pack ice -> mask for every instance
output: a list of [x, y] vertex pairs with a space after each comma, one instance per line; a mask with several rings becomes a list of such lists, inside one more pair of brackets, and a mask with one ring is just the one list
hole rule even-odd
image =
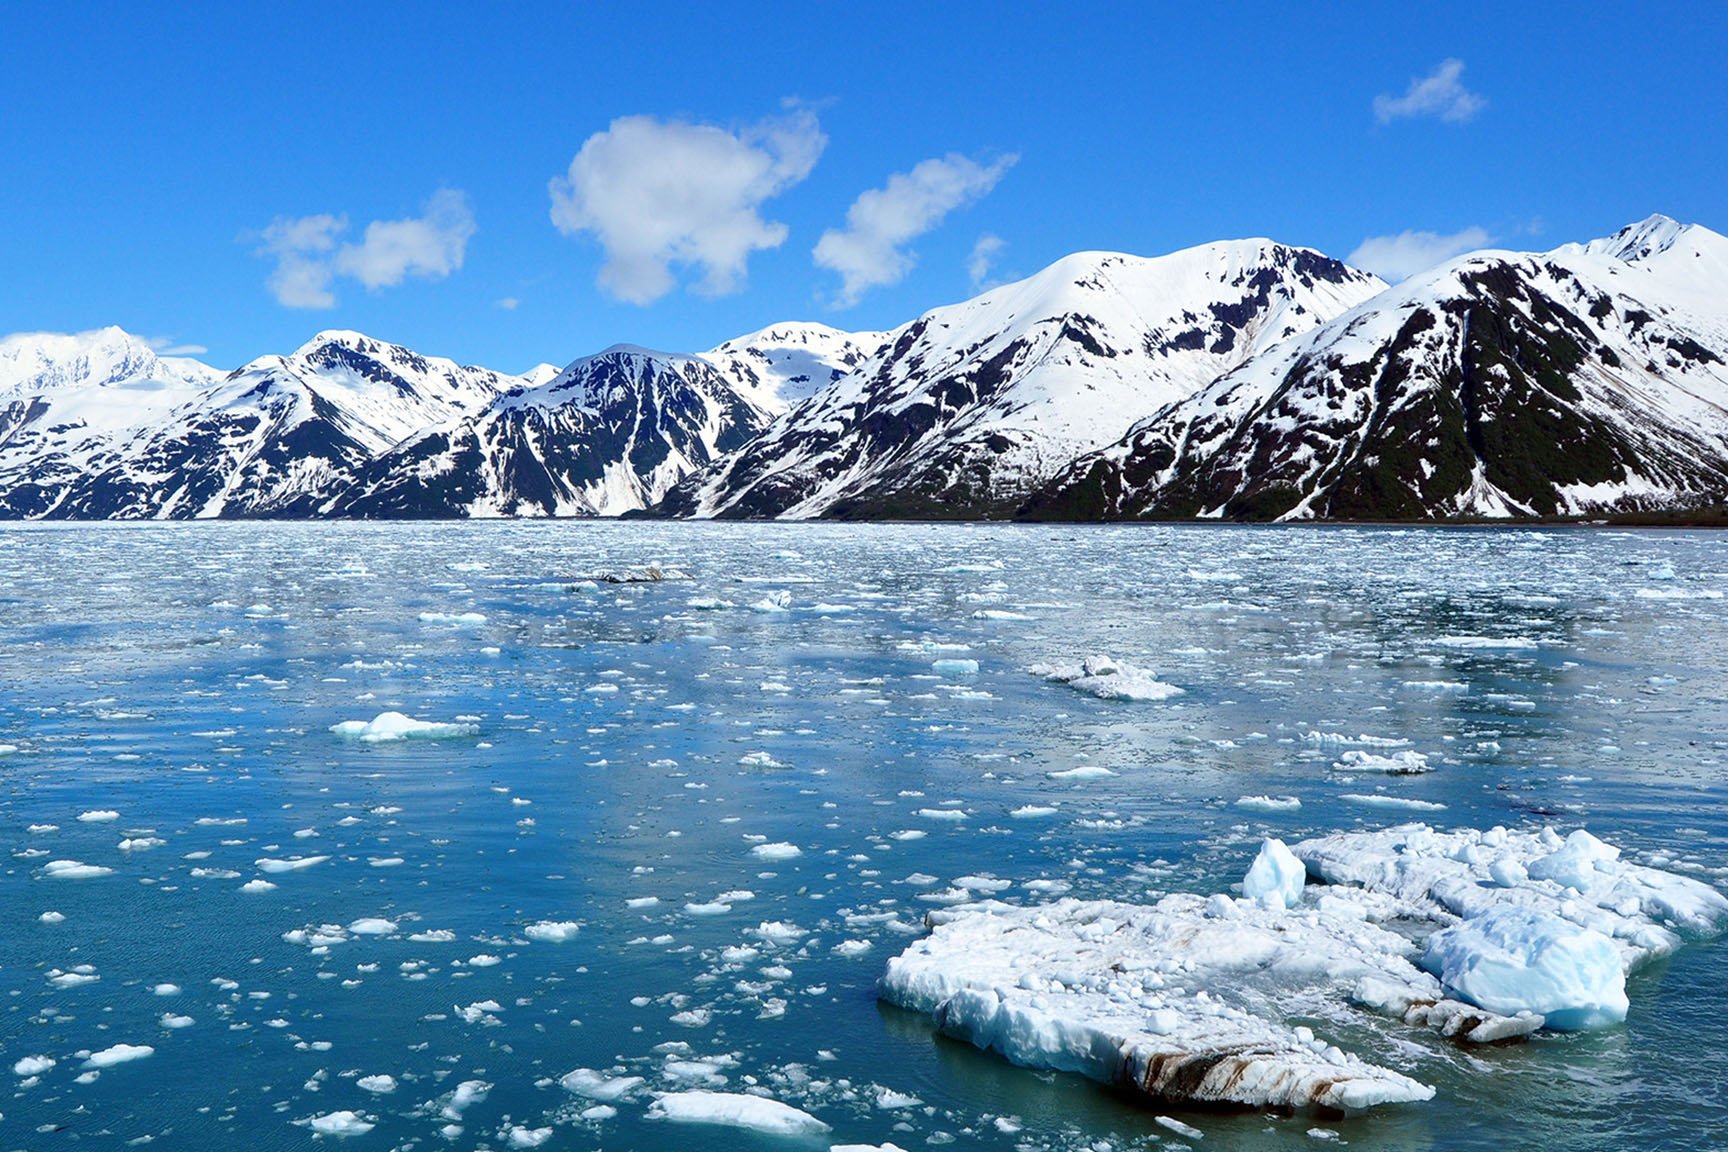
[[[1538, 1030], [1602, 1026], [1625, 1019], [1625, 973], [1728, 921], [1728, 897], [1701, 882], [1619, 860], [1619, 851], [1584, 832], [1437, 831], [1420, 824], [1379, 831], [1341, 832], [1295, 844], [1266, 841], [1243, 883], [1243, 896], [1172, 894], [1151, 905], [1069, 898], [1029, 908], [990, 901], [942, 909], [926, 916], [931, 933], [891, 961], [879, 989], [884, 1000], [933, 1016], [941, 1030], [1026, 1067], [1076, 1072], [1135, 1091], [1154, 1103], [1206, 1103], [1348, 1112], [1432, 1098], [1435, 1090], [1404, 1073], [1344, 1050], [1289, 1019], [1323, 1020], [1353, 1035], [1370, 1035], [1362, 1008], [1474, 1044], [1512, 1039]], [[1303, 887], [1305, 875], [1327, 884]]]

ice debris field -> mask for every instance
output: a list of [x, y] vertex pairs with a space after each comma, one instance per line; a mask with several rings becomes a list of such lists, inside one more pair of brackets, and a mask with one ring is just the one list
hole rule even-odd
[[1728, 1125], [1728, 1026], [1720, 1016], [1728, 878], [1728, 561], [1714, 535], [1654, 532], [1173, 529], [586, 524], [19, 526], [0, 539], [0, 844], [0, 1150], [58, 1147], [652, 1148], [1057, 1149], [1368, 1147], [1498, 1148], [1508, 1127], [1539, 1128], [1552, 1148], [1707, 1147]]

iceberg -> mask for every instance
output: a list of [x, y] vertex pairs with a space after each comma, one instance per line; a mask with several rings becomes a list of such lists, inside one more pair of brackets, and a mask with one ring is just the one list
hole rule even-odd
[[1288, 908], [1300, 904], [1306, 879], [1306, 868], [1278, 838], [1267, 838], [1263, 842], [1259, 853], [1245, 876], [1242, 890], [1245, 898]]
[[[1350, 1053], [1316, 1035], [1312, 1020], [1345, 1021], [1353, 1011], [1370, 1011], [1468, 1043], [1500, 1043], [1546, 1028], [1565, 1030], [1611, 1025], [1626, 1017], [1625, 973], [1728, 921], [1728, 897], [1701, 881], [1621, 861], [1619, 851], [1582, 832], [1437, 831], [1419, 823], [1381, 831], [1344, 831], [1288, 846], [1266, 839], [1243, 884], [1244, 899], [1179, 893], [1149, 905], [1068, 898], [1030, 907], [987, 901], [945, 907], [927, 914], [928, 935], [891, 960], [878, 988], [882, 999], [932, 1017], [940, 1030], [1026, 1067], [1074, 1072], [1127, 1088], [1152, 1104], [1195, 1103], [1348, 1112], [1432, 1098], [1433, 1089], [1396, 1068]], [[1411, 1048], [1393, 1042], [1385, 1058], [1408, 1059]], [[1304, 888], [1307, 876], [1327, 883]]]
[[1511, 907], [1497, 908], [1430, 936], [1423, 964], [1461, 997], [1484, 1008], [1509, 1015], [1522, 1011], [1543, 1015], [1548, 1027], [1559, 1030], [1581, 1030], [1624, 1022], [1629, 1006], [1622, 965], [1612, 942], [1606, 936], [1543, 911]]

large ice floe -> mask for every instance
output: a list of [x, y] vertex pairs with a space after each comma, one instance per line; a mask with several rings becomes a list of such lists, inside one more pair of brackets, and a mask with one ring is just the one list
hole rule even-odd
[[1158, 680], [1152, 672], [1104, 655], [1094, 655], [1077, 662], [1055, 662], [1034, 664], [1028, 671], [1049, 681], [1061, 683], [1104, 699], [1132, 701], [1159, 701], [1184, 694], [1181, 688]]
[[1339, 1048], [1314, 1030], [1374, 1039], [1363, 1010], [1469, 1043], [1504, 1042], [1536, 1031], [1604, 1026], [1625, 1018], [1625, 973], [1728, 921], [1728, 898], [1702, 882], [1619, 860], [1619, 851], [1584, 832], [1438, 831], [1417, 823], [1383, 831], [1347, 831], [1287, 846], [1269, 839], [1249, 870], [1240, 896], [1172, 894], [1151, 905], [1069, 898], [1033, 907], [987, 901], [930, 912], [930, 934], [890, 962], [880, 988], [884, 1000], [933, 1016], [942, 1031], [1028, 1067], [1076, 1072], [1136, 1091], [1150, 1101], [1344, 1111], [1430, 1099], [1435, 1091], [1414, 1077]]

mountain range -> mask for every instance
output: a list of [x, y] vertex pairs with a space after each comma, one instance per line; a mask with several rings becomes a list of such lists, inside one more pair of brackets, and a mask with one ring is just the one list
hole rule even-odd
[[845, 332], [812, 322], [777, 324], [694, 355], [624, 346], [516, 375], [461, 365], [350, 331], [322, 332], [292, 354], [264, 356], [227, 374], [118, 330], [0, 337], [0, 518], [663, 516], [736, 518], [1401, 520], [1686, 515], [1728, 502], [1728, 239], [1657, 215], [1602, 239], [1539, 253], [1475, 251], [1392, 286], [1316, 251], [1257, 240], [1217, 242], [1154, 258], [1095, 252], [1070, 255], [1028, 278], [928, 312], [889, 332]]

